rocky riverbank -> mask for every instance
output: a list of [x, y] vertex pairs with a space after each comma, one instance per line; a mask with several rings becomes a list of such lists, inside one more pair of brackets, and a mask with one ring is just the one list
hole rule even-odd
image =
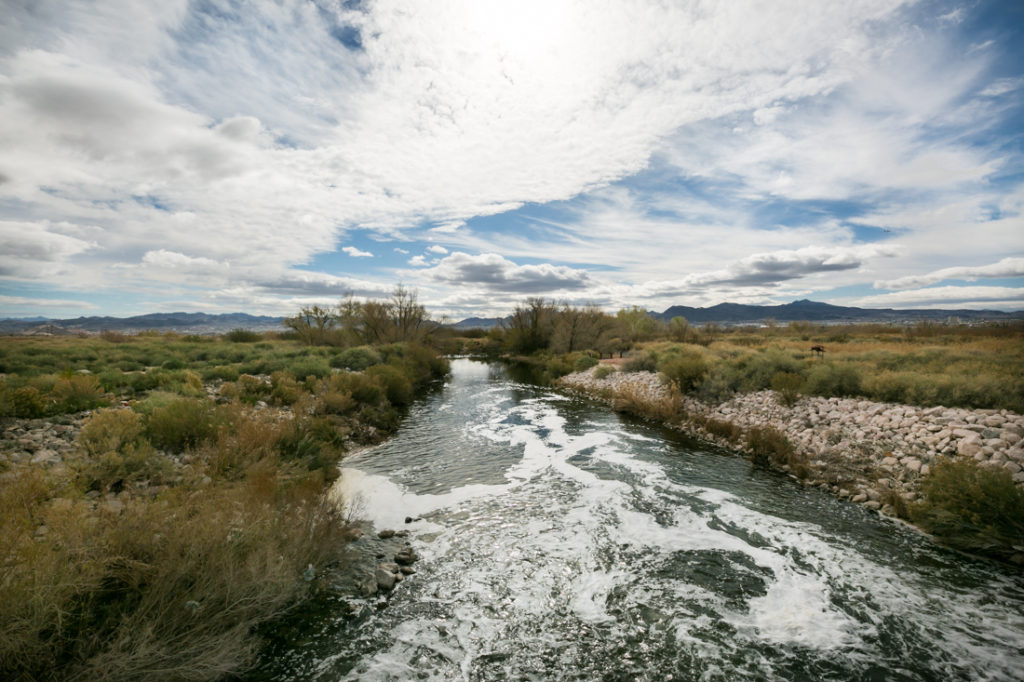
[[[708, 430], [707, 424], [732, 424], [736, 433], [746, 433], [755, 428], [772, 427], [782, 432], [810, 467], [805, 483], [824, 487], [841, 497], [889, 515], [897, 513], [897, 505], [917, 498], [921, 481], [940, 458], [970, 457], [984, 467], [1006, 469], [1019, 487], [1024, 488], [1024, 416], [1003, 410], [978, 410], [938, 407], [927, 408], [874, 402], [850, 398], [801, 397], [793, 406], [784, 405], [772, 390], [738, 395], [720, 405], [708, 405], [683, 395], [678, 413], [685, 416], [669, 425], [733, 449], [741, 439], [729, 439]], [[598, 380], [593, 369], [561, 377], [559, 385], [568, 390], [611, 402], [624, 399], [654, 406], [671, 400], [670, 393], [654, 372], [614, 372]]]

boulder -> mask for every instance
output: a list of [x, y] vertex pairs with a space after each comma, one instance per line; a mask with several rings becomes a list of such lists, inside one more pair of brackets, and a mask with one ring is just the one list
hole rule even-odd
[[419, 560], [419, 557], [411, 547], [406, 547], [395, 554], [394, 559], [396, 564], [404, 566], [410, 565]]

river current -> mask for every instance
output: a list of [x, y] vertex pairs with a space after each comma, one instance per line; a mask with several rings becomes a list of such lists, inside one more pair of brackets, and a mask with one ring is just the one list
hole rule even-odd
[[415, 574], [398, 585], [382, 609], [373, 600], [355, 601], [356, 613], [329, 599], [299, 618], [253, 679], [398, 680], [1024, 680], [1024, 579], [1020, 571], [942, 549], [911, 529], [815, 490], [804, 490], [784, 476], [752, 468], [746, 460], [647, 423], [617, 415], [604, 406], [514, 379], [500, 366], [459, 359], [444, 387], [415, 404], [394, 439], [346, 459], [338, 489], [352, 513], [378, 529], [408, 529], [408, 541], [422, 557]]

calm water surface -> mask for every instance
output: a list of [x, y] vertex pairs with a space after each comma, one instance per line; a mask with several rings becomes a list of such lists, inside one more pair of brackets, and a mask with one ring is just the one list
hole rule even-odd
[[[1024, 580], [1020, 572], [937, 548], [913, 531], [816, 491], [804, 491], [784, 477], [753, 469], [746, 461], [647, 424], [623, 418], [602, 406], [512, 379], [501, 366], [456, 359], [446, 387], [415, 406], [395, 439], [346, 460], [339, 486], [352, 511], [379, 528], [409, 528], [409, 540], [422, 557], [416, 575], [399, 585], [383, 610], [371, 600], [356, 603], [356, 616], [331, 599], [296, 617], [252, 679], [397, 680], [1024, 680]], [[423, 519], [405, 525], [406, 515]]]

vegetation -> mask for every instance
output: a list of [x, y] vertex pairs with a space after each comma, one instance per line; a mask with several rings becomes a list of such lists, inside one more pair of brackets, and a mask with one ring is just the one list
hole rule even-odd
[[960, 549], [1007, 559], [1024, 555], [1024, 491], [1015, 485], [1007, 470], [983, 468], [967, 458], [939, 461], [924, 481], [922, 489], [924, 499], [907, 507], [909, 519], [947, 544]]
[[[679, 390], [710, 402], [721, 402], [734, 393], [774, 389], [783, 402], [791, 403], [803, 395], [864, 397], [870, 400], [928, 406], [1007, 409], [1024, 413], [1024, 377], [1018, 370], [1024, 363], [1024, 322], [970, 326], [923, 323], [909, 327], [890, 325], [815, 325], [805, 322], [759, 327], [693, 326], [680, 316], [665, 324], [635, 307], [610, 315], [591, 307], [558, 306], [536, 297], [516, 308], [507, 325], [487, 333], [486, 338], [461, 339], [462, 346], [502, 353], [545, 367], [551, 379], [574, 369], [574, 361], [566, 364], [560, 356], [585, 354], [599, 359], [628, 353], [623, 371], [658, 371]], [[824, 355], [811, 351], [812, 346], [824, 346]]]
[[[252, 660], [259, 643], [257, 626], [277, 618], [322, 588], [319, 576], [344, 557], [348, 525], [324, 493], [344, 452], [354, 444], [376, 442], [395, 429], [416, 391], [448, 370], [437, 349], [416, 343], [426, 318], [407, 306], [415, 297], [407, 292], [400, 297], [405, 306], [359, 304], [357, 311], [385, 312], [386, 343], [364, 344], [360, 317], [347, 322], [361, 346], [313, 345], [314, 334], [279, 335], [234, 331], [220, 338], [155, 334], [132, 336], [113, 334], [82, 338], [4, 338], [0, 343], [0, 417], [69, 419], [60, 415], [90, 410], [72, 453], [64, 455], [62, 466], [46, 468], [24, 461], [0, 460], [0, 678], [14, 679], [212, 679], [238, 673]], [[317, 338], [335, 345], [337, 337]]]

